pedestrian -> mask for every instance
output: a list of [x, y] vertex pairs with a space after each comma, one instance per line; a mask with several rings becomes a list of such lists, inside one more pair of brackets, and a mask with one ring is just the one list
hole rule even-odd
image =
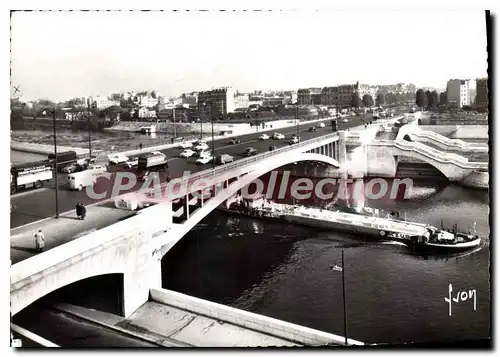
[[171, 177], [170, 174], [167, 174], [166, 182], [169, 183], [171, 181]]
[[81, 210], [81, 220], [84, 220], [86, 215], [86, 209], [84, 205], [80, 204]]
[[42, 232], [41, 228], [34, 236], [35, 237], [36, 253], [44, 252], [43, 251], [45, 245], [44, 236], [44, 235]]
[[82, 207], [80, 203], [77, 203], [76, 206], [76, 213], [78, 218], [81, 219], [82, 211], [81, 207]]
[[172, 136], [171, 140], [171, 144], [175, 143], [174, 142], [174, 138]]
[[142, 143], [140, 143], [139, 146], [140, 151], [142, 151]]

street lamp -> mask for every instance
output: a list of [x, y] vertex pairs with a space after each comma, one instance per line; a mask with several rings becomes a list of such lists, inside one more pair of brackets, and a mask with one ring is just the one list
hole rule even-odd
[[335, 271], [341, 271], [342, 273], [342, 283], [343, 297], [344, 319], [344, 326], [345, 344], [348, 345], [348, 340], [347, 319], [347, 311], [345, 281], [345, 273], [344, 252], [342, 249], [341, 254], [342, 252], [342, 263], [340, 267], [336, 265], [334, 266], [330, 266], [331, 269]]
[[299, 135], [299, 117], [298, 119], [299, 115], [299, 102], [297, 97], [296, 108], [296, 124], [297, 138]]
[[57, 149], [56, 128], [56, 117], [55, 112], [56, 114], [55, 107], [51, 110], [47, 109], [43, 111], [44, 116], [47, 112], [52, 114], [53, 118], [53, 124], [54, 146], [54, 165], [55, 185], [55, 207], [56, 213], [55, 218], [59, 218], [58, 201], [58, 160]]

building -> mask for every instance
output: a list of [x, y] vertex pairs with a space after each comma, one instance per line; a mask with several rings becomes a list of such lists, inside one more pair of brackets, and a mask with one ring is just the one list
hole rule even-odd
[[297, 93], [297, 98], [299, 106], [300, 105], [320, 105], [321, 103], [322, 89], [320, 88], [307, 88], [303, 89], [299, 89]]
[[182, 103], [180, 104], [184, 105], [188, 104], [187, 105], [192, 107], [196, 107], [198, 102], [198, 93], [194, 92], [190, 93], [184, 93], [181, 95]]
[[476, 80], [476, 95], [475, 104], [478, 109], [487, 109], [488, 107], [488, 79], [486, 78], [481, 78]]
[[111, 100], [107, 97], [100, 96], [97, 96], [93, 97], [87, 97], [85, 102], [90, 101], [92, 107], [96, 108], [100, 110], [105, 109], [112, 106], [120, 106], [120, 101], [117, 101]]
[[262, 102], [263, 104], [261, 105], [266, 106], [277, 106], [289, 104], [290, 100], [291, 99], [284, 96], [274, 96], [272, 97], [265, 97]]
[[464, 106], [470, 106], [474, 103], [475, 99], [476, 91], [476, 85], [475, 80], [463, 79], [452, 79], [447, 82], [447, 100], [448, 104], [452, 104], [456, 105], [460, 108]]
[[154, 110], [149, 110], [149, 109], [145, 107], [142, 107], [138, 109], [138, 117], [142, 119], [145, 118], [156, 118], [156, 111]]
[[248, 94], [237, 94], [234, 98], [234, 105], [235, 109], [242, 108], [248, 108], [250, 104], [250, 99]]
[[234, 90], [230, 87], [224, 87], [207, 91], [203, 91], [198, 93], [198, 108], [203, 111], [202, 107], [205, 106], [209, 107], [212, 118], [217, 119], [221, 119], [229, 113], [234, 112], [235, 107], [234, 98]]

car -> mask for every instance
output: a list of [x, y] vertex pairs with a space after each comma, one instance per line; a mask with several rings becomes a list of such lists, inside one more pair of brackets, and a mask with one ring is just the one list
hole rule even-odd
[[308, 130], [311, 132], [312, 132], [316, 131], [316, 127], [315, 126], [311, 126]]
[[252, 156], [257, 154], [257, 150], [251, 147], [247, 148], [246, 148], [242, 155], [246, 157]]
[[66, 166], [61, 169], [62, 172], [67, 173], [72, 173], [76, 172], [83, 171], [83, 166], [78, 164], [79, 163], [73, 163], [71, 164]]
[[118, 164], [127, 162], [129, 159], [127, 156], [119, 154], [110, 154], [112, 155], [108, 155], [108, 160], [110, 164]]
[[184, 150], [184, 151], [180, 153], [180, 157], [188, 158], [194, 155], [196, 152], [190, 149], [188, 149]]
[[230, 155], [227, 154], [223, 154], [216, 157], [216, 163], [219, 164], [225, 164], [229, 162], [233, 162], [234, 161], [234, 157]]
[[194, 145], [190, 142], [181, 142], [178, 146], [178, 148], [187, 149], [192, 147]]
[[274, 133], [273, 135], [273, 139], [281, 140], [286, 138], [285, 137], [283, 134], [279, 133]]
[[295, 144], [299, 142], [299, 137], [295, 136], [291, 138], [289, 142], [290, 145]]
[[269, 138], [270, 137], [266, 134], [263, 134], [259, 136], [259, 140], [268, 140]]
[[158, 151], [154, 151], [149, 154], [152, 156], [160, 156], [164, 155], [162, 152]]
[[202, 142], [200, 143], [199, 144], [195, 146], [195, 150], [197, 151], [201, 151], [209, 149], [209, 147], [206, 143]]
[[210, 155], [205, 155], [201, 157], [200, 157], [196, 160], [196, 164], [206, 164], [212, 161], [213, 159], [214, 158]]
[[199, 150], [201, 151], [196, 151], [195, 154], [196, 157], [210, 156], [211, 154], [210, 150]]
[[236, 144], [240, 144], [241, 142], [242, 141], [238, 138], [234, 138], [230, 140], [229, 144], [233, 144], [232, 145]]
[[132, 157], [131, 159], [124, 163], [124, 167], [131, 168], [135, 166], [138, 166], [138, 162], [139, 158], [137, 157]]
[[342, 121], [342, 122], [347, 123], [348, 121], [347, 117], [346, 119], [345, 117]]
[[319, 123], [318, 126], [320, 128], [325, 128], [325, 124], [323, 123]]

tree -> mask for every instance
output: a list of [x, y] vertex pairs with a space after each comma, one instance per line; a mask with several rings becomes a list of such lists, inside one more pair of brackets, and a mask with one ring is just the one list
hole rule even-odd
[[430, 91], [428, 89], [425, 93], [427, 101], [426, 104], [428, 105], [426, 105], [429, 109], [431, 106], [432, 100], [432, 96]]
[[427, 104], [427, 97], [425, 93], [422, 89], [419, 89], [416, 93], [416, 98], [415, 102], [417, 106], [421, 108], [423, 110]]
[[439, 102], [439, 96], [436, 90], [432, 91], [431, 94], [429, 103], [429, 107], [432, 108], [436, 108]]
[[365, 107], [372, 107], [374, 104], [372, 96], [369, 94], [365, 94], [362, 99], [362, 102]]
[[361, 104], [361, 100], [359, 96], [358, 92], [353, 92], [355, 93], [352, 93], [350, 104], [352, 105], [350, 106], [356, 108], [359, 107]]
[[439, 95], [439, 103], [442, 105], [446, 105], [447, 103], [447, 92], [445, 91], [446, 92], [441, 92]]
[[381, 106], [385, 104], [386, 103], [386, 99], [384, 94], [380, 93], [378, 94], [377, 95], [376, 100], [376, 104], [377, 106]]

